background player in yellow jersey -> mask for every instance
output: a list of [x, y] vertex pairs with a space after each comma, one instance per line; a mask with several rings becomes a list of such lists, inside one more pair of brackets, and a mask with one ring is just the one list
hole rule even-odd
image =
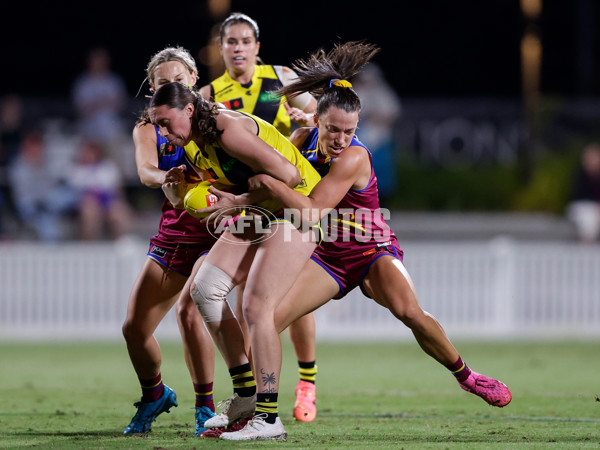
[[290, 99], [281, 98], [275, 93], [279, 88], [292, 82], [297, 78], [296, 73], [288, 66], [263, 64], [258, 55], [260, 49], [259, 30], [257, 23], [247, 15], [237, 12], [228, 16], [221, 24], [219, 47], [226, 69], [225, 73], [200, 89], [203, 98], [224, 104], [227, 108], [251, 113], [273, 124], [284, 136], [289, 137], [291, 133], [291, 120], [302, 126], [314, 125], [313, 116], [317, 103], [315, 98], [309, 93], [302, 93]]
[[[297, 77], [296, 73], [288, 67], [279, 65], [264, 65], [258, 56], [260, 46], [258, 25], [251, 17], [235, 11], [227, 17], [221, 25], [219, 47], [226, 69], [225, 73], [200, 89], [201, 94], [205, 99], [223, 104], [229, 109], [237, 110], [250, 113], [272, 123], [284, 136], [289, 138], [293, 121], [302, 126], [312, 126], [317, 103], [316, 99], [309, 93], [302, 93], [287, 100], [275, 94], [278, 89], [293, 82]], [[294, 322], [289, 329], [298, 360], [300, 379], [296, 388], [296, 402], [294, 408], [294, 415], [297, 420], [312, 421], [316, 416], [316, 396], [315, 381], [317, 369], [315, 347], [315, 326], [314, 315], [310, 313]], [[247, 337], [247, 330], [240, 307], [239, 301], [236, 305], [236, 316], [241, 319], [242, 327]]]

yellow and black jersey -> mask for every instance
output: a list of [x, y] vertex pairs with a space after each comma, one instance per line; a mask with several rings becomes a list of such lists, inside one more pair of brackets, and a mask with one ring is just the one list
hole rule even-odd
[[[201, 150], [195, 142], [191, 141], [185, 148], [186, 156], [191, 163], [200, 168], [208, 171], [215, 180], [226, 186], [239, 187], [246, 192], [248, 179], [256, 174], [248, 165], [229, 155], [225, 151], [218, 143], [205, 145]], [[299, 170], [302, 180], [294, 189], [304, 195], [308, 196], [316, 184], [320, 181], [321, 177], [308, 161], [290, 141], [286, 138], [272, 125], [266, 121], [251, 114], [244, 113], [255, 121], [258, 126], [258, 137], [279, 152]], [[272, 212], [278, 211], [281, 207], [275, 200], [269, 200], [258, 204]]]
[[253, 114], [274, 125], [284, 136], [289, 137], [291, 133], [291, 121], [284, 107], [285, 98], [280, 98], [274, 93], [283, 85], [273, 65], [256, 65], [251, 82], [243, 85], [231, 78], [227, 71], [221, 76], [217, 78], [210, 83], [212, 101], [224, 104], [227, 108]]

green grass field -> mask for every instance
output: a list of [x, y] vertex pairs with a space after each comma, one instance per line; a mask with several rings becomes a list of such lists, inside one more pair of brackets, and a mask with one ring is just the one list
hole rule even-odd
[[[536, 342], [484, 343], [455, 342], [466, 362], [477, 371], [499, 378], [512, 388], [513, 402], [503, 409], [493, 408], [474, 395], [463, 392], [449, 373], [422, 352], [415, 343], [318, 344], [317, 417], [314, 423], [297, 423], [292, 418], [293, 389], [298, 378], [293, 349], [284, 337], [284, 363], [280, 393], [280, 414], [289, 436], [287, 442], [258, 442], [234, 443], [216, 440], [201, 440], [193, 437], [193, 390], [183, 359], [181, 345], [176, 342], [163, 343], [163, 379], [178, 393], [179, 407], [160, 416], [147, 436], [124, 437], [120, 435], [135, 411], [132, 405], [140, 396], [137, 380], [129, 361], [124, 343], [0, 343], [0, 448], [23, 448], [98, 449], [144, 448], [157, 449], [231, 447], [347, 448], [466, 449], [484, 448], [569, 449], [600, 447], [600, 345], [596, 342], [540, 343]], [[225, 368], [218, 356], [214, 399], [221, 400], [230, 395], [231, 385]]]

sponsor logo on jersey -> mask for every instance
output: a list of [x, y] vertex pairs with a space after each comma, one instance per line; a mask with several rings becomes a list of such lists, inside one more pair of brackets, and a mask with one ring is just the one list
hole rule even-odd
[[238, 96], [238, 98], [233, 99], [222, 102], [225, 105], [227, 109], [234, 110], [238, 110], [244, 108], [244, 103], [242, 98]]
[[259, 95], [258, 99], [258, 102], [265, 103], [277, 103], [281, 100], [280, 99], [275, 93], [271, 92], [263, 92]]
[[155, 255], [161, 258], [163, 258], [165, 257], [167, 253], [167, 249], [161, 247], [155, 246], [154, 245], [150, 253], [150, 254]]
[[208, 172], [211, 176], [215, 180], [219, 178], [214, 169], [210, 168], [207, 169]]
[[176, 151], [176, 147], [171, 144], [167, 142], [160, 144], [160, 149], [159, 154], [160, 156], [171, 155], [175, 153]]

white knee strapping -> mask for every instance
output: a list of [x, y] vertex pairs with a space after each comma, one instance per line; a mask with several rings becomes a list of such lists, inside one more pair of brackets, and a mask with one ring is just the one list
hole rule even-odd
[[219, 322], [225, 320], [236, 318], [225, 298], [234, 287], [233, 279], [219, 268], [209, 263], [204, 262], [199, 269], [195, 277], [191, 291], [191, 295], [206, 323], [207, 322]]

